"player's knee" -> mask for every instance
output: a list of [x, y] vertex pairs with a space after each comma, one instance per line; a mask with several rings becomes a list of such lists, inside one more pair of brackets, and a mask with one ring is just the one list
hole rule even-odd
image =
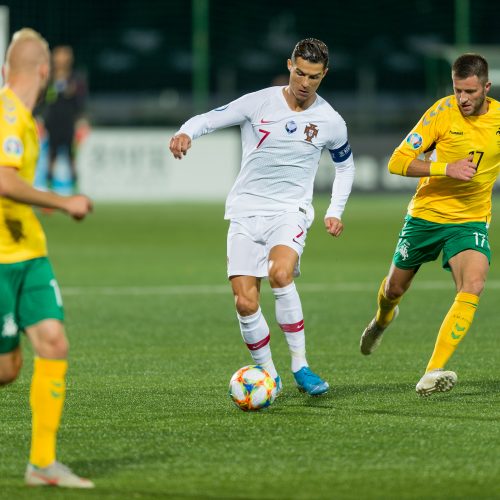
[[255, 300], [249, 298], [242, 295], [238, 295], [235, 299], [235, 304], [237, 312], [241, 316], [249, 316], [257, 312], [259, 307], [259, 303]]
[[37, 355], [43, 358], [54, 359], [64, 359], [67, 357], [69, 349], [69, 343], [65, 334], [63, 325], [59, 321], [53, 320], [47, 320], [33, 327], [30, 332], [30, 338], [32, 338], [34, 349]]
[[56, 335], [41, 346], [42, 351], [39, 356], [44, 357], [51, 359], [63, 359], [67, 358], [69, 349], [69, 343], [64, 333], [61, 333]]
[[469, 280], [465, 283], [462, 286], [458, 291], [460, 292], [469, 293], [478, 296], [481, 294], [484, 288], [485, 283], [483, 279], [477, 279]]
[[16, 380], [19, 374], [22, 363], [22, 361], [18, 360], [13, 360], [12, 362], [0, 364], [0, 386], [8, 385]]
[[272, 288], [283, 288], [289, 285], [293, 281], [293, 277], [291, 273], [287, 269], [274, 266], [269, 270], [269, 278], [270, 284]]

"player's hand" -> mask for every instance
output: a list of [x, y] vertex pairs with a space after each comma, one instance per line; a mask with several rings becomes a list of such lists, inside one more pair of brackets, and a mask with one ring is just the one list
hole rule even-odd
[[82, 220], [92, 211], [93, 207], [92, 202], [87, 196], [83, 195], [74, 195], [66, 198], [63, 209], [66, 213], [76, 220]]
[[470, 181], [476, 172], [477, 170], [477, 165], [472, 161], [473, 157], [472, 155], [467, 158], [458, 161], [453, 163], [448, 163], [446, 170], [446, 175], [453, 178], [460, 180], [466, 181]]
[[172, 137], [170, 141], [169, 148], [173, 155], [176, 159], [180, 159], [187, 154], [187, 150], [191, 147], [191, 138], [186, 134], [181, 133]]
[[325, 223], [325, 227], [328, 233], [335, 237], [336, 237], [340, 236], [343, 231], [343, 224], [340, 219], [333, 217], [326, 217], [324, 220]]

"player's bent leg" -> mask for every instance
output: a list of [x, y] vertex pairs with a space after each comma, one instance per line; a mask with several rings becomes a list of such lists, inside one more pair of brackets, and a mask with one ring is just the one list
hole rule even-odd
[[367, 355], [371, 354], [381, 343], [383, 334], [387, 328], [397, 317], [399, 313], [399, 309], [398, 305], [407, 289], [408, 289], [415, 274], [415, 270], [411, 269], [401, 269], [392, 264], [388, 275], [382, 282], [379, 289], [377, 299], [378, 308], [376, 315], [367, 326], [363, 332], [360, 341], [360, 350], [362, 354]]
[[12, 383], [17, 377], [19, 373], [22, 366], [22, 356], [20, 347], [17, 347], [14, 351], [2, 354], [0, 354], [0, 386], [6, 385]]
[[416, 386], [416, 392], [422, 396], [428, 396], [435, 392], [446, 392], [452, 389], [455, 385], [457, 381], [457, 376], [455, 372], [451, 371], [446, 371], [442, 369], [434, 369], [424, 374]]

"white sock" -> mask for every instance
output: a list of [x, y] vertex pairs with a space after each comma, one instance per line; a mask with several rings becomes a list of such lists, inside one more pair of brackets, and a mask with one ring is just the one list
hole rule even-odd
[[241, 332], [243, 339], [247, 346], [254, 362], [264, 368], [275, 379], [278, 375], [272, 359], [270, 344], [270, 330], [259, 306], [259, 308], [257, 312], [249, 316], [242, 316], [237, 313]]
[[303, 367], [308, 365], [306, 358], [304, 323], [301, 302], [294, 281], [291, 284], [283, 288], [273, 288], [272, 290], [276, 300], [276, 319], [282, 331], [284, 332], [291, 356], [291, 366], [292, 372], [297, 372]]

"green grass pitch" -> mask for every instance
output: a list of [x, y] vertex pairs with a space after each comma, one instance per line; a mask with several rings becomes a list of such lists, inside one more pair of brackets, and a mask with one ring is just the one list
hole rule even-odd
[[498, 349], [500, 282], [500, 205], [499, 200], [490, 233], [494, 261], [473, 327], [448, 366], [457, 372], [460, 381], [452, 392], [419, 399], [414, 390], [433, 348], [437, 330], [455, 295], [451, 277], [437, 262], [424, 265], [400, 306], [400, 316], [387, 332], [379, 351], [367, 358], [359, 355], [359, 336], [374, 313], [378, 286], [388, 268], [409, 196], [373, 196], [354, 194], [346, 208], [344, 234], [337, 241], [326, 234], [321, 223], [327, 199], [316, 199], [317, 218], [309, 234], [297, 284], [304, 308], [309, 363], [331, 383], [331, 393], [315, 399], [300, 394], [294, 386], [286, 343], [274, 320], [273, 299], [267, 283], [263, 284], [262, 308], [271, 328], [273, 356], [284, 382], [283, 394], [267, 411], [242, 413], [229, 400], [226, 389], [232, 372], [251, 361], [238, 330], [230, 288], [225, 278], [226, 223], [223, 219], [223, 204], [97, 205], [91, 218], [78, 225], [62, 215], [41, 216], [48, 235], [50, 253], [63, 293], [71, 348], [67, 398], [58, 447], [59, 459], [97, 483], [93, 492], [26, 488], [22, 480], [29, 449], [30, 418], [28, 396], [33, 352], [24, 340], [25, 365], [20, 379], [0, 392], [0, 498], [5, 499], [398, 499], [500, 499], [500, 377]]

